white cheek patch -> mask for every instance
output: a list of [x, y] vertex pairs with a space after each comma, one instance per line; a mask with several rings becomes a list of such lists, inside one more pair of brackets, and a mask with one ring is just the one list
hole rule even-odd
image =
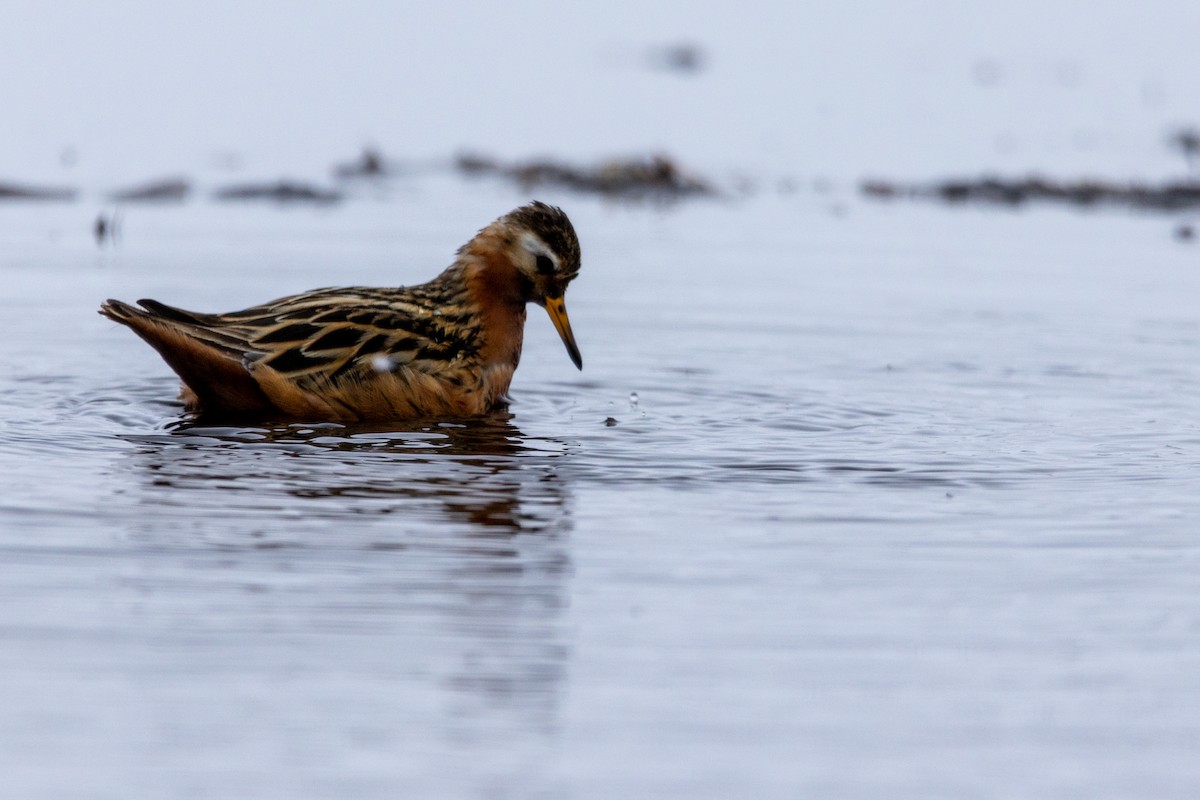
[[550, 259], [556, 270], [558, 269], [558, 263], [556, 258], [541, 239], [530, 233], [525, 233], [521, 238], [521, 244], [525, 250], [534, 256], [535, 262], [538, 256], [543, 256]]

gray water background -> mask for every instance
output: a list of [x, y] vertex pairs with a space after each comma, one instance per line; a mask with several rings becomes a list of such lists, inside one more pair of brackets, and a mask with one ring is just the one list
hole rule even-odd
[[[96, 159], [82, 143], [77, 166], [57, 165], [58, 147], [44, 136], [47, 164], [32, 177], [82, 182], [77, 204], [0, 206], [0, 476], [0, 756], [7, 796], [26, 798], [237, 797], [1194, 797], [1200, 788], [1200, 611], [1197, 247], [1169, 235], [1182, 218], [1044, 209], [1005, 211], [874, 204], [856, 198], [851, 164], [906, 174], [922, 163], [1113, 165], [1105, 174], [1154, 176], [1182, 168], [1157, 137], [1189, 95], [1172, 68], [1197, 56], [1162, 45], [1126, 12], [1082, 18], [1078, 37], [971, 38], [976, 22], [935, 17], [948, 47], [913, 63], [886, 49], [868, 62], [919, 109], [931, 82], [962, 87], [953, 136], [926, 114], [861, 132], [852, 124], [871, 74], [852, 73], [823, 88], [843, 110], [778, 111], [747, 77], [780, 74], [737, 59], [753, 25], [664, 13], [598, 31], [575, 19], [575, 68], [625, 91], [590, 94], [611, 146], [655, 137], [614, 112], [640, 91], [685, 99], [656, 117], [696, 168], [725, 177], [741, 165], [759, 187], [749, 195], [663, 207], [539, 190], [570, 213], [584, 245], [584, 270], [567, 297], [586, 367], [576, 373], [542, 312], [533, 308], [510, 414], [466, 424], [210, 428], [182, 425], [173, 378], [149, 347], [93, 313], [100, 299], [150, 297], [202, 310], [230, 309], [323, 284], [406, 284], [432, 277], [476, 228], [531, 196], [515, 188], [435, 173], [356, 189], [335, 208], [218, 205], [201, 197], [178, 207], [123, 209], [120, 241], [98, 248], [89, 231], [128, 144], [98, 129]], [[251, 131], [239, 176], [271, 174], [275, 157], [315, 174], [323, 139], [366, 137], [336, 129], [292, 138], [281, 154], [253, 148], [279, 121], [235, 116], [247, 129], [175, 140], [177, 162], [214, 184], [229, 177], [205, 148]], [[644, 68], [640, 49], [670, 35], [672, 19], [706, 37], [713, 65], [692, 82]], [[725, 95], [763, 108], [778, 147], [733, 123], [724, 141], [696, 134], [686, 115]], [[778, 28], [761, 52], [796, 71], [816, 55], [784, 57], [787, 31], [862, 54], [855, 32], [878, 30], [849, 11], [822, 30]], [[152, 164], [193, 106], [176, 102], [155, 137], [132, 125]], [[1015, 118], [1017, 153], [994, 146], [1002, 127], [977, 109], [1008, 103], [1031, 113]], [[496, 151], [521, 153], [526, 115], [499, 116]], [[1108, 79], [1107, 41], [1124, 41], [1130, 80]], [[1001, 64], [1000, 84], [980, 87], [972, 76], [980, 58]], [[5, 141], [34, 152], [31, 122]], [[1074, 63], [1075, 85], [1054, 80], [1058, 63]], [[117, 6], [118, 39], [138, 9]], [[548, 56], [568, 52], [562, 37], [543, 37]], [[116, 111], [148, 115], [139, 102], [116, 99]], [[1048, 19], [1073, 19], [1066, 3], [1049, 6]], [[590, 157], [611, 154], [594, 141], [576, 145]], [[196, 95], [223, 84], [204, 71]], [[938, 148], [938, 137], [986, 144]], [[486, 146], [482, 132], [451, 141]], [[819, 136], [844, 126], [843, 145]], [[272, 85], [260, 69], [247, 88]]]

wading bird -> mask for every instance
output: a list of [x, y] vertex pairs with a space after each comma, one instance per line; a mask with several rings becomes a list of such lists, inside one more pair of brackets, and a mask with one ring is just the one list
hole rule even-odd
[[425, 284], [400, 288], [339, 287], [314, 290], [236, 312], [220, 314], [195, 313], [143, 298], [138, 307], [110, 298], [99, 313], [127, 326], [155, 348], [182, 380], [187, 410], [204, 416], [243, 415], [311, 420], [354, 421], [476, 416], [502, 406], [520, 358], [527, 302], [545, 307], [577, 368], [583, 365], [565, 309], [563, 292], [580, 270], [580, 247], [572, 224], [561, 209], [535, 201], [498, 218], [460, 248], [452, 265]]

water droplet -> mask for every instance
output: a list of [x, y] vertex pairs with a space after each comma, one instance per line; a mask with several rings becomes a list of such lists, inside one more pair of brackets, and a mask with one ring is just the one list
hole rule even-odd
[[629, 401], [632, 407], [636, 407], [638, 404], [638, 400], [639, 400], [637, 392], [631, 392], [629, 397]]
[[388, 355], [380, 354], [373, 357], [371, 361], [371, 365], [374, 370], [379, 373], [391, 372], [395, 366], [394, 362]]

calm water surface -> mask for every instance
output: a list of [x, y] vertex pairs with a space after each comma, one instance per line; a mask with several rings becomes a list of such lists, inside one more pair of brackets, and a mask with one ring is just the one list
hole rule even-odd
[[94, 246], [87, 206], [2, 208], [0, 394], [0, 637], [0, 762], [12, 797], [491, 797], [1194, 797], [1200, 789], [1200, 321], [1197, 249], [1172, 240], [1164, 220], [1048, 212], [1013, 214], [866, 205], [800, 194], [657, 209], [546, 194], [571, 212], [584, 245], [584, 269], [567, 297], [586, 366], [577, 374], [541, 311], [532, 309], [511, 411], [470, 423], [428, 421], [362, 428], [323, 424], [206, 428], [183, 418], [170, 373], [146, 345], [93, 312], [103, 297], [148, 297], [203, 310], [231, 309], [322, 284], [408, 284], [432, 277], [476, 228], [526, 199], [497, 188], [435, 186], [323, 210], [190, 206], [128, 211], [117, 246]]

